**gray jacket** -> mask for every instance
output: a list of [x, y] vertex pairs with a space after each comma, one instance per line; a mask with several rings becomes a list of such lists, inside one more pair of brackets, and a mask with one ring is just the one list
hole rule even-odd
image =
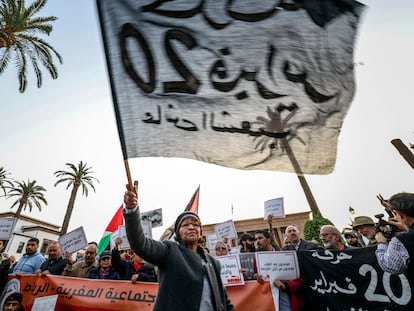
[[157, 299], [153, 311], [199, 311], [202, 292], [204, 275], [207, 275], [214, 296], [213, 303], [216, 311], [233, 311], [234, 309], [228, 298], [220, 276], [220, 263], [206, 253], [200, 247], [197, 253], [188, 249], [181, 243], [170, 241], [165, 241], [161, 242], [145, 237], [142, 227], [138, 211], [130, 213], [124, 213], [126, 230], [129, 242], [132, 250], [145, 260], [159, 267], [159, 287]]

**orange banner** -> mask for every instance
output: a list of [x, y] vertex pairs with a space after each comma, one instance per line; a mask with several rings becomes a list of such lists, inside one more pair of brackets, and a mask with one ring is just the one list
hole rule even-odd
[[[57, 276], [38, 277], [36, 276], [23, 276], [18, 278], [10, 278], [9, 283], [13, 283], [13, 290], [19, 290], [23, 297], [23, 305], [26, 310], [30, 310], [36, 298], [54, 295], [58, 295], [55, 311], [91, 311], [115, 310], [123, 311], [127, 310], [146, 311], [152, 310], [154, 306], [158, 291], [158, 283], [141, 283], [133, 284], [128, 281], [114, 281], [85, 279]], [[249, 281], [244, 285], [227, 287], [227, 291], [230, 299], [237, 311], [266, 310], [272, 311], [275, 310], [270, 288], [269, 283], [262, 286], [255, 281]]]

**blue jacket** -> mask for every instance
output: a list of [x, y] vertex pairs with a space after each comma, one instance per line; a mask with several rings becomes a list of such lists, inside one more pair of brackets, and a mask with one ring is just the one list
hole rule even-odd
[[39, 252], [35, 252], [37, 253], [30, 255], [24, 254], [18, 261], [16, 265], [13, 270], [13, 274], [17, 273], [15, 272], [20, 272], [24, 274], [34, 274], [36, 270], [38, 270], [41, 266], [45, 259]]

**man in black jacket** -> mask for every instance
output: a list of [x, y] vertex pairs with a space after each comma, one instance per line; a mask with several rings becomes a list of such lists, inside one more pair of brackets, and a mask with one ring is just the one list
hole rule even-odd
[[36, 275], [45, 276], [48, 274], [57, 275], [61, 275], [67, 263], [67, 261], [66, 260], [62, 258], [62, 256], [60, 248], [59, 243], [55, 242], [53, 242], [49, 245], [48, 254], [48, 258], [35, 273]]
[[291, 243], [283, 247], [283, 250], [314, 250], [318, 248], [318, 245], [312, 242], [307, 241], [300, 238], [300, 232], [297, 226], [295, 225], [290, 225], [286, 227], [285, 232], [286, 237], [287, 237], [290, 242]]

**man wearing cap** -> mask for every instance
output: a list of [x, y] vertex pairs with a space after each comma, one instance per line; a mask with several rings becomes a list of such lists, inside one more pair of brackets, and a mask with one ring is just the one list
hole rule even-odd
[[198, 245], [202, 235], [200, 218], [197, 214], [187, 211], [180, 214], [177, 218], [174, 225], [175, 241], [166, 240], [161, 242], [152, 239], [145, 236], [141, 222], [138, 201], [137, 181], [133, 187], [128, 185], [124, 197], [125, 208], [123, 212], [128, 240], [132, 250], [145, 260], [159, 267], [159, 290], [153, 310], [158, 311], [170, 310], [179, 311], [198, 311], [203, 310], [226, 311], [233, 311], [234, 307], [228, 298], [226, 290], [222, 282], [220, 273], [221, 269], [220, 263], [213, 257], [208, 254]]
[[375, 236], [377, 232], [376, 230], [374, 221], [369, 217], [365, 216], [357, 216], [359, 217], [355, 217], [353, 224], [353, 230], [357, 232], [361, 235], [368, 239], [368, 245], [364, 246], [376, 245], [377, 243], [375, 239]]
[[111, 260], [112, 255], [110, 251], [105, 251], [100, 255], [99, 260], [99, 267], [96, 268], [92, 270], [91, 271], [88, 276], [91, 279], [104, 279], [119, 280], [120, 276], [118, 272], [112, 267]]
[[9, 294], [5, 300], [4, 305], [3, 303], [2, 311], [24, 311], [24, 309], [22, 305], [22, 296], [21, 294], [17, 292], [12, 292], [14, 293]]

